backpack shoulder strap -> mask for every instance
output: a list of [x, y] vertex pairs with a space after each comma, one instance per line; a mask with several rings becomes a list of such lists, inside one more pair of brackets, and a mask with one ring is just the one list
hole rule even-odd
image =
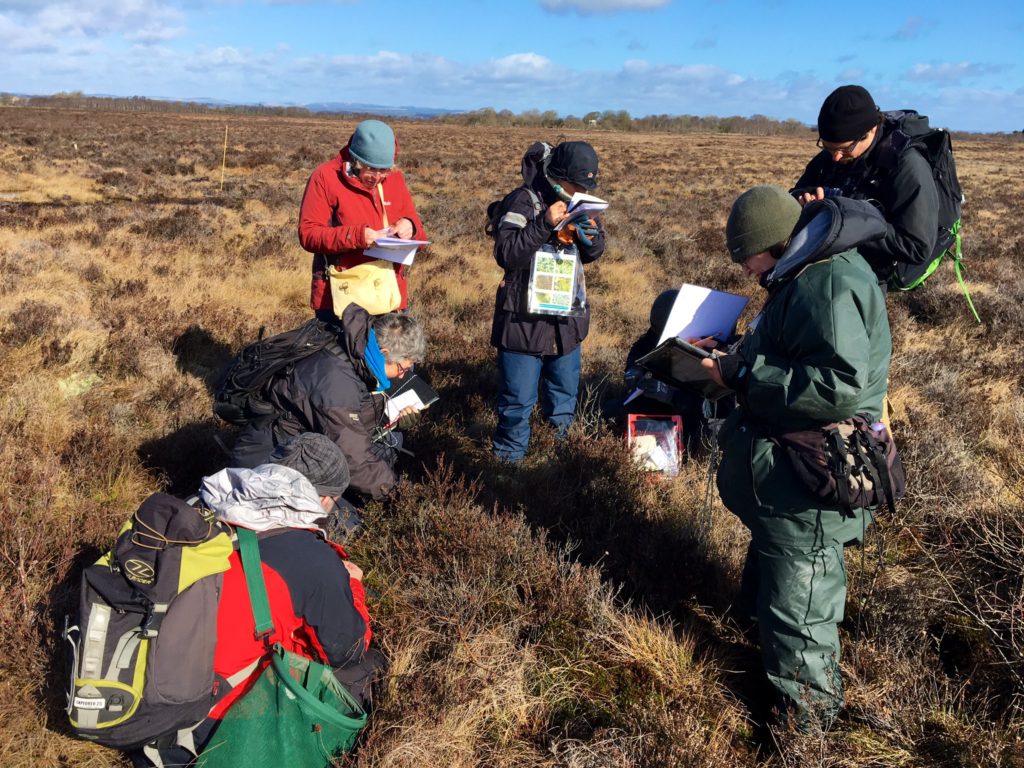
[[258, 540], [255, 532], [238, 526], [236, 530], [242, 564], [255, 622], [255, 633], [257, 638], [270, 636], [274, 630], [262, 569]]
[[534, 218], [543, 210], [543, 204], [539, 196], [531, 186], [527, 186], [526, 189], [530, 197], [534, 211]]

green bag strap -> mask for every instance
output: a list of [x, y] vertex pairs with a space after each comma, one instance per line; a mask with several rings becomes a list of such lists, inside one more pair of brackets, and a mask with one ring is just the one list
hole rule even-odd
[[239, 527], [236, 530], [239, 546], [239, 550], [255, 622], [255, 634], [257, 638], [267, 638], [274, 630], [262, 569], [258, 540], [255, 531]]
[[959, 218], [951, 230], [955, 240], [947, 251], [951, 256], [953, 260], [955, 273], [970, 309], [977, 322], [981, 324], [982, 322], [970, 296], [964, 276], [965, 270], [962, 263], [961, 238], [961, 221]]

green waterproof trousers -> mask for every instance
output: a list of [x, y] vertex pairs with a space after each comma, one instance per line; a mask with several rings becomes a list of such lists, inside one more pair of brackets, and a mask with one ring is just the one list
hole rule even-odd
[[844, 704], [843, 689], [839, 665], [840, 652], [838, 625], [843, 619], [846, 594], [846, 574], [843, 551], [845, 546], [861, 541], [864, 529], [870, 521], [870, 512], [860, 509], [850, 518], [829, 510], [807, 510], [805, 515], [765, 518], [745, 523], [751, 530], [752, 538], [744, 568], [741, 592], [751, 598], [756, 611], [763, 664], [769, 680], [780, 696], [783, 709], [794, 715], [797, 725], [805, 728], [815, 723], [826, 729]]
[[744, 569], [738, 605], [749, 608], [758, 620], [761, 653], [768, 678], [779, 695], [782, 710], [792, 715], [800, 728], [815, 724], [827, 728], [845, 702], [839, 665], [840, 653], [838, 624], [843, 620], [846, 594], [844, 547], [861, 542], [872, 517], [870, 510], [860, 508], [852, 513], [815, 507], [786, 462], [767, 441], [739, 437], [744, 449], [724, 458], [719, 470], [719, 488], [723, 501], [750, 531], [752, 537]]

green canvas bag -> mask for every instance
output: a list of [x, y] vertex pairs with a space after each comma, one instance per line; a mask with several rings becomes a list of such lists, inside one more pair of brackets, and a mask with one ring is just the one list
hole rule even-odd
[[[331, 667], [297, 655], [276, 644], [268, 650], [270, 663], [250, 689], [229, 709], [195, 763], [196, 768], [234, 768], [243, 764], [247, 768], [328, 768], [335, 765], [335, 759], [350, 750], [369, 718], [359, 704], [335, 677]], [[258, 635], [269, 639], [273, 628], [256, 535], [253, 531], [237, 528], [237, 537]]]

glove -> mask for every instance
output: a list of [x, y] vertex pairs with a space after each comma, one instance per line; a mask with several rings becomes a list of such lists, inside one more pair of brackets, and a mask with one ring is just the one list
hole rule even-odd
[[397, 426], [400, 430], [406, 431], [416, 425], [421, 419], [421, 412], [418, 411], [401, 416], [398, 421]]
[[597, 223], [592, 219], [587, 218], [574, 223], [577, 239], [584, 245], [589, 246], [593, 244], [593, 240], [600, 234], [600, 229]]

